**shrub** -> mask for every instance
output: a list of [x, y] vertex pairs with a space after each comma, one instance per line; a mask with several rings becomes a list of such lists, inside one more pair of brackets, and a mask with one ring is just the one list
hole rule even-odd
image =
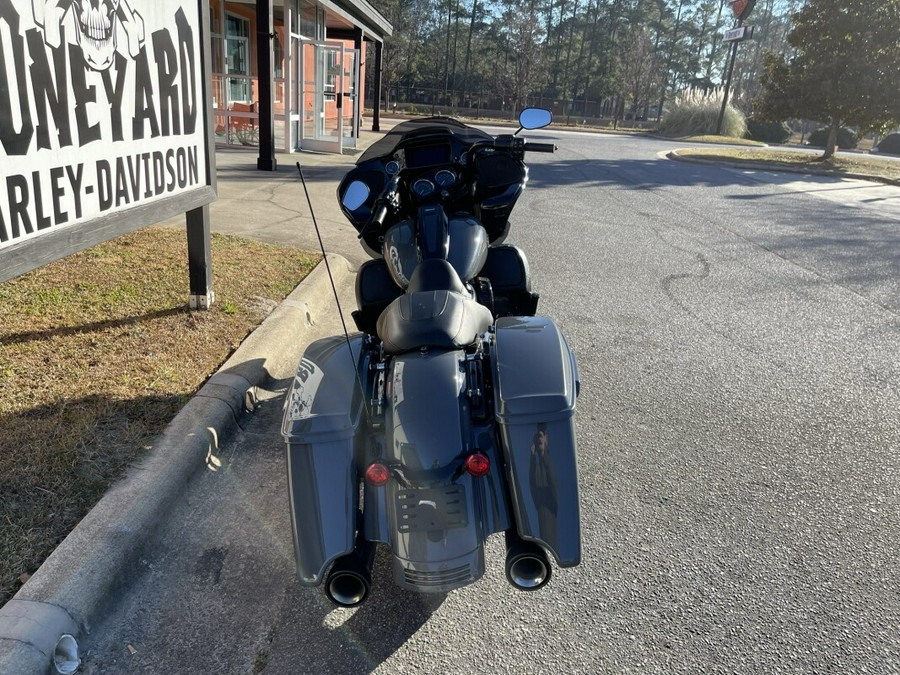
[[[662, 134], [674, 137], [715, 134], [721, 107], [722, 98], [720, 91], [709, 96], [694, 90], [676, 98], [661, 120], [659, 130]], [[744, 115], [737, 109], [729, 105], [726, 109], [722, 127], [722, 135], [743, 138], [746, 132], [746, 123]]]
[[879, 153], [895, 155], [900, 155], [900, 133], [890, 134], [880, 141], [876, 147]]
[[787, 142], [791, 134], [791, 130], [786, 122], [771, 122], [748, 118], [747, 121], [747, 137], [753, 140], [769, 143], [783, 144]]
[[[837, 147], [843, 149], [852, 149], [857, 147], [858, 143], [858, 139], [856, 133], [845, 127], [840, 127], [838, 134]], [[823, 127], [811, 132], [807, 141], [809, 146], [824, 148], [827, 144], [829, 132], [829, 128]]]

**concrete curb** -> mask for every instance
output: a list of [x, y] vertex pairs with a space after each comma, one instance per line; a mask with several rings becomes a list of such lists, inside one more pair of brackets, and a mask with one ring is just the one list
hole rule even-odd
[[792, 173], [804, 175], [812, 175], [863, 180], [896, 186], [900, 186], [900, 181], [873, 175], [854, 173], [836, 173], [832, 171], [809, 169], [793, 168], [788, 166], [774, 165], [763, 162], [732, 162], [727, 159], [711, 159], [681, 155], [678, 150], [667, 152], [666, 157], [672, 160], [712, 166], [725, 166], [729, 168], [762, 170], [778, 172]]
[[[130, 570], [140, 559], [145, 545], [193, 476], [213, 462], [217, 447], [240, 427], [250, 392], [269, 381], [292, 376], [316, 323], [334, 310], [333, 292], [324, 264], [320, 263], [240, 346], [213, 377], [186, 404], [154, 444], [147, 457], [107, 493], [48, 558], [12, 599], [0, 609], [0, 674], [43, 675], [53, 671], [53, 653], [61, 635], [77, 636], [90, 630], [117, 591], [126, 585]], [[327, 256], [338, 286], [352, 282], [353, 272], [347, 260], [337, 255]]]

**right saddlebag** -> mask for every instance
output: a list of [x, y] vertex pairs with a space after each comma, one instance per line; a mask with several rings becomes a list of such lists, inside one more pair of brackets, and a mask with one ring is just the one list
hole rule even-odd
[[518, 534], [524, 539], [537, 542], [551, 551], [561, 567], [578, 565], [581, 555], [580, 525], [574, 413], [579, 384], [575, 357], [555, 323], [547, 317], [508, 317], [497, 319], [492, 348], [495, 417], [498, 421]]

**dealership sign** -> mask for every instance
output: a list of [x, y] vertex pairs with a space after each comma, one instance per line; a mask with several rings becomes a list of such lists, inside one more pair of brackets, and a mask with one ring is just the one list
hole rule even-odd
[[87, 246], [204, 205], [215, 199], [215, 182], [209, 131], [208, 83], [205, 79], [206, 16], [200, 5], [162, 0], [101, 0], [93, 3], [65, 0], [0, 0], [0, 281]]

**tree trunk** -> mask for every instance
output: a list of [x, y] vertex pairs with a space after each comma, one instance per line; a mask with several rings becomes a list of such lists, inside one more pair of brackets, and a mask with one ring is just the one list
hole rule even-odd
[[828, 138], [824, 154], [822, 160], [827, 160], [834, 156], [837, 146], [838, 133], [840, 126], [840, 120], [837, 116], [833, 116], [831, 123]]

